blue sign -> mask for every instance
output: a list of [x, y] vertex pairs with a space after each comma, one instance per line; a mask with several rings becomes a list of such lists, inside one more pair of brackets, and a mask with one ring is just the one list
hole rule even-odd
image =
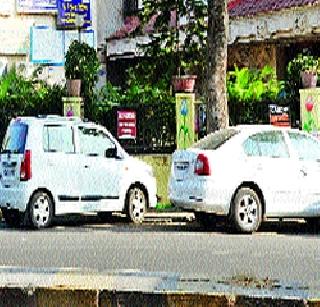
[[90, 0], [57, 0], [58, 15], [57, 20], [57, 24], [59, 28], [75, 28], [80, 26], [76, 24], [76, 16], [79, 15], [83, 16], [83, 23], [80, 28], [87, 28], [91, 26], [92, 22], [90, 8]]
[[19, 12], [45, 12], [52, 11], [56, 12], [57, 10], [57, 0], [16, 0], [17, 10]]

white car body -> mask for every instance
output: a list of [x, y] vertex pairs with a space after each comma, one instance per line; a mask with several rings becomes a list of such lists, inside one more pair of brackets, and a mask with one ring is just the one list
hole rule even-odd
[[[154, 208], [157, 202], [156, 193], [156, 182], [150, 166], [139, 160], [129, 156], [121, 147], [115, 138], [103, 127], [93, 123], [85, 122], [78, 118], [69, 118], [57, 116], [48, 116], [43, 118], [31, 117], [22, 117], [12, 120], [8, 128], [7, 137], [10, 136], [10, 126], [19, 123], [27, 126], [27, 135], [24, 149], [19, 153], [12, 153], [2, 152], [0, 166], [0, 208], [13, 209], [24, 213], [33, 194], [39, 190], [43, 190], [52, 195], [55, 215], [71, 213], [106, 212], [123, 212], [125, 208], [125, 200], [129, 187], [136, 184], [142, 185], [147, 193], [148, 208]], [[69, 153], [45, 150], [46, 135], [44, 135], [44, 129], [53, 129], [57, 126], [71, 127], [74, 152]], [[91, 143], [99, 148], [99, 141], [109, 142], [114, 145], [119, 155], [117, 158], [103, 156], [95, 154], [91, 156], [80, 151], [82, 144], [79, 135], [80, 128], [92, 131], [102, 131], [97, 136], [96, 142]], [[32, 174], [29, 180], [21, 180], [21, 163], [27, 150], [31, 151], [31, 160]], [[51, 142], [64, 142], [64, 138], [57, 140], [52, 138]], [[49, 131], [47, 136], [49, 145]]]
[[[175, 206], [191, 211], [212, 213], [225, 216], [229, 215], [233, 199], [237, 190], [241, 187], [249, 187], [257, 192], [262, 203], [263, 209], [263, 217], [320, 217], [320, 143], [318, 139], [302, 131], [286, 128], [258, 125], [256, 126], [237, 126], [228, 128], [240, 132], [214, 150], [194, 148], [183, 150], [177, 150], [173, 155], [172, 160], [171, 175], [169, 181], [169, 198]], [[250, 137], [250, 142], [257, 134], [274, 131], [281, 132], [286, 145], [289, 157], [251, 156], [245, 152], [244, 143]], [[203, 154], [208, 158], [211, 174], [207, 176], [200, 176], [194, 173], [196, 160], [199, 154]], [[295, 146], [299, 146], [301, 156], [303, 152], [303, 147], [293, 141], [300, 136], [304, 141], [306, 137], [314, 146], [309, 159], [307, 147], [305, 153], [307, 159], [300, 159]], [[309, 141], [305, 141], [307, 146]]]

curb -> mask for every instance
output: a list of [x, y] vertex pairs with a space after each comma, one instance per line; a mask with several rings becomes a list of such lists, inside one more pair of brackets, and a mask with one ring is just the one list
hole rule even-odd
[[205, 294], [195, 293], [179, 293], [175, 292], [167, 293], [150, 293], [135, 291], [90, 290], [88, 289], [76, 289], [60, 287], [50, 288], [8, 288], [0, 288], [0, 306], [28, 306], [77, 306], [81, 307], [120, 306], [136, 307], [145, 306], [173, 307], [202, 306], [224, 306], [228, 307], [235, 306], [298, 306], [319, 306], [320, 300], [307, 300], [299, 298], [254, 297], [219, 293], [209, 293]]
[[244, 286], [241, 279], [228, 279], [224, 281], [214, 281], [203, 278], [183, 278], [176, 274], [156, 272], [141, 272], [137, 270], [125, 271], [101, 272], [89, 270], [52, 268], [46, 269], [30, 268], [0, 267], [0, 307], [5, 306], [91, 306], [97, 307], [104, 306], [126, 306], [130, 307], [151, 306], [167, 307], [216, 306], [320, 306], [320, 289], [311, 289], [297, 285], [293, 286], [282, 284], [277, 281], [268, 281], [261, 285], [257, 279], [251, 286]]

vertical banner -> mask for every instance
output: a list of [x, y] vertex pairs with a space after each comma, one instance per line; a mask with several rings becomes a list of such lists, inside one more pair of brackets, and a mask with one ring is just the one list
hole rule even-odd
[[74, 116], [83, 118], [84, 116], [84, 112], [83, 107], [84, 107], [82, 98], [74, 97], [63, 97], [62, 100], [63, 104], [64, 116], [71, 117], [73, 117]]
[[195, 105], [195, 94], [184, 93], [176, 94], [176, 139], [177, 149], [185, 149], [189, 147], [194, 143], [195, 133], [195, 118], [194, 114], [195, 110], [194, 103]]
[[303, 130], [313, 134], [318, 137], [320, 133], [320, 88], [313, 88], [311, 89], [303, 89], [299, 90], [300, 94], [300, 118], [301, 126]]
[[132, 110], [120, 110], [118, 111], [117, 112], [117, 138], [120, 139], [136, 139], [136, 111]]

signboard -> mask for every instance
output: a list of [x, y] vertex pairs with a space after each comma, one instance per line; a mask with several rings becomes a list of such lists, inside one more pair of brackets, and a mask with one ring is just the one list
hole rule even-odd
[[[79, 35], [77, 31], [59, 31], [52, 27], [44, 25], [39, 26], [35, 26], [31, 27], [30, 40], [30, 60], [32, 63], [51, 64], [49, 65], [63, 66], [65, 61], [65, 56], [72, 41], [78, 39], [78, 35]], [[94, 38], [94, 30], [85, 30], [80, 33], [82, 42], [86, 42], [89, 46], [94, 48], [95, 41]]]
[[30, 56], [30, 61], [34, 63], [51, 64], [59, 65], [63, 65], [65, 56], [64, 52], [63, 39], [63, 34], [61, 31], [57, 31], [53, 28], [48, 26], [35, 26], [31, 28], [31, 32], [30, 37], [31, 37]]
[[313, 134], [318, 135], [320, 130], [320, 88], [315, 88], [311, 89], [304, 89], [300, 90], [300, 119], [301, 125], [303, 130]]
[[17, 12], [49, 12], [47, 11], [56, 12], [57, 10], [57, 0], [16, 0]]
[[119, 110], [121, 111], [117, 111], [117, 138], [120, 139], [136, 139], [136, 111], [130, 110]]
[[[66, 30], [68, 31], [64, 31], [64, 50], [65, 54], [66, 54], [73, 40], [79, 40], [79, 35], [78, 31], [74, 30]], [[80, 33], [81, 38], [81, 42], [84, 42], [88, 44], [89, 46], [94, 48], [95, 47], [94, 32], [93, 30], [82, 30]]]
[[184, 149], [190, 147], [194, 143], [195, 135], [195, 106], [194, 108], [195, 100], [195, 94], [176, 94], [176, 124], [177, 132], [176, 139], [177, 149]]
[[90, 8], [90, 0], [57, 0], [58, 15], [57, 18], [57, 26], [60, 28], [77, 28], [76, 21], [76, 15], [82, 15], [84, 19], [84, 24], [80, 28], [87, 28], [91, 26], [92, 22]]
[[287, 106], [280, 106], [276, 104], [270, 104], [269, 106], [269, 110], [270, 124], [276, 126], [285, 126], [289, 127], [290, 126], [289, 107]]

